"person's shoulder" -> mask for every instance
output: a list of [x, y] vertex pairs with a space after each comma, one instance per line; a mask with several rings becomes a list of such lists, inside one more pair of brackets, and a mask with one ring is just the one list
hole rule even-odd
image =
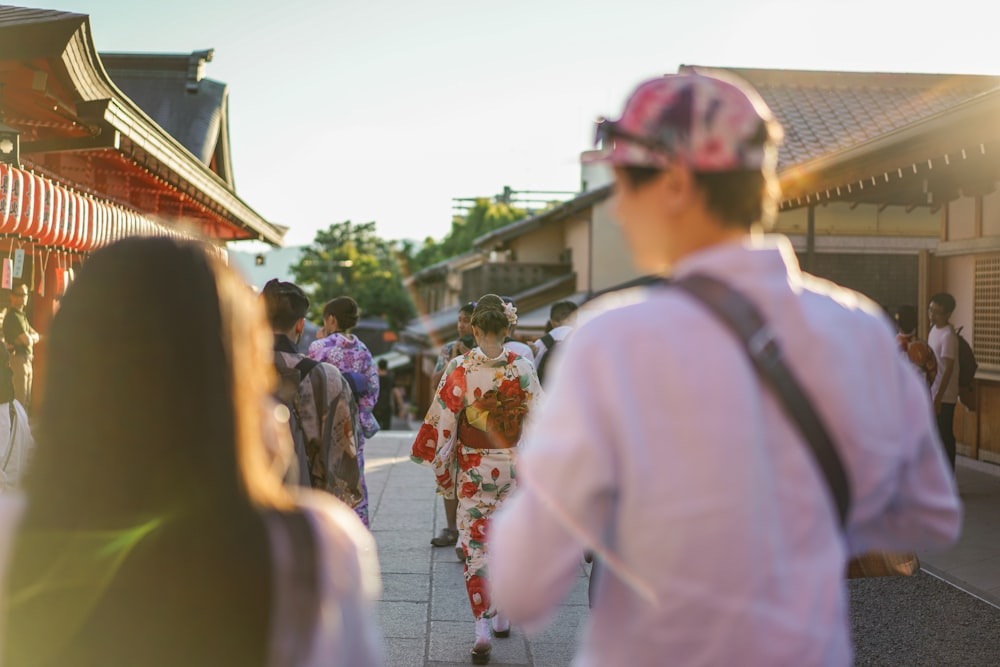
[[295, 492], [295, 504], [309, 519], [319, 546], [324, 566], [327, 571], [335, 573], [334, 581], [345, 577], [353, 579], [352, 584], [363, 591], [366, 597], [372, 598], [377, 597], [380, 586], [378, 563], [375, 541], [370, 532], [362, 523], [355, 512], [343, 502], [328, 493], [302, 487]]
[[319, 536], [325, 541], [334, 543], [341, 547], [354, 547], [360, 551], [373, 550], [374, 544], [371, 534], [365, 527], [352, 509], [332, 495], [312, 489], [303, 488], [296, 491], [295, 500], [296, 506], [309, 517]]

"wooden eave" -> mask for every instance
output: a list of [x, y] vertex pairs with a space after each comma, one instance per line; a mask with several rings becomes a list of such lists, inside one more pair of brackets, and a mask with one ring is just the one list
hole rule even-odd
[[936, 208], [963, 193], [972, 194], [990, 191], [1000, 175], [1000, 124], [996, 121], [1000, 110], [1000, 89], [983, 94], [935, 115], [869, 141], [835, 153], [785, 168], [779, 174], [782, 190], [781, 210], [835, 201]]
[[[2, 101], [8, 124], [22, 131], [22, 163], [70, 187], [114, 201], [172, 224], [195, 221], [205, 234], [218, 240], [257, 239], [281, 246], [284, 229], [265, 220], [241, 199], [224, 180], [167, 133], [114, 85], [95, 50], [88, 16], [54, 11], [0, 7], [0, 76], [5, 84]], [[109, 178], [119, 184], [117, 188], [107, 188]]]

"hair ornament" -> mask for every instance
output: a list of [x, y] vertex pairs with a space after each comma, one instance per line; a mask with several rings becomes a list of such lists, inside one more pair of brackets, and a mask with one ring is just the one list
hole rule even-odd
[[511, 302], [506, 302], [503, 307], [503, 311], [506, 318], [509, 324], [513, 325], [517, 323], [517, 309]]

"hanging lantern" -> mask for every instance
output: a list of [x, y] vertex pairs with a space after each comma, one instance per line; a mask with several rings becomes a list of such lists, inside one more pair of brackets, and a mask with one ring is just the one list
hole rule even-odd
[[12, 186], [11, 167], [0, 162], [0, 230], [4, 230], [6, 226], [9, 212], [9, 204]]
[[47, 179], [38, 176], [38, 182], [35, 184], [38, 189], [38, 193], [35, 198], [36, 206], [36, 214], [39, 218], [41, 228], [38, 235], [39, 240], [42, 244], [50, 245], [55, 236], [54, 221], [54, 185]]
[[7, 213], [6, 220], [0, 232], [7, 233], [14, 233], [17, 231], [21, 221], [21, 213], [23, 206], [22, 198], [24, 173], [20, 169], [9, 168], [10, 184], [9, 193], [7, 197]]
[[22, 223], [18, 228], [17, 233], [24, 238], [31, 239], [37, 235], [34, 231], [37, 227], [36, 214], [36, 190], [38, 186], [38, 177], [28, 171], [23, 174], [22, 195]]

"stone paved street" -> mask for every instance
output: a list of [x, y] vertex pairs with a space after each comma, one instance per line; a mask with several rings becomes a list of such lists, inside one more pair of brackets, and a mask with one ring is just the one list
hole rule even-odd
[[[469, 652], [474, 639], [474, 623], [464, 585], [462, 565], [457, 559], [453, 548], [434, 548], [428, 542], [444, 524], [442, 503], [434, 493], [434, 480], [430, 469], [408, 462], [413, 433], [389, 431], [378, 435], [366, 445], [366, 474], [372, 511], [372, 529], [377, 541], [384, 590], [377, 612], [388, 646], [388, 665], [395, 667], [440, 667], [470, 664]], [[582, 563], [577, 584], [550, 627], [529, 641], [515, 626], [507, 639], [494, 638], [490, 666], [566, 667], [570, 664], [577, 635], [587, 616], [587, 573]]]
[[[1000, 526], [995, 509], [1000, 501], [1000, 468], [959, 457], [957, 476], [966, 511], [963, 535], [957, 546], [940, 554], [920, 554], [925, 572], [915, 577], [851, 581], [852, 623], [859, 665], [897, 666], [938, 665], [974, 666], [1000, 663], [1000, 581], [997, 567], [1000, 557]], [[379, 434], [366, 445], [366, 466], [372, 512], [372, 526], [378, 547], [384, 589], [377, 611], [387, 646], [387, 665], [394, 667], [442, 667], [471, 664], [469, 653], [474, 637], [474, 626], [463, 582], [462, 568], [452, 548], [432, 548], [428, 542], [444, 524], [442, 503], [435, 495], [431, 470], [408, 461], [413, 432], [391, 431]], [[588, 617], [586, 567], [581, 564], [578, 581], [550, 628], [529, 640], [515, 627], [508, 639], [494, 639], [491, 666], [567, 667], [570, 663], [578, 636]]]

